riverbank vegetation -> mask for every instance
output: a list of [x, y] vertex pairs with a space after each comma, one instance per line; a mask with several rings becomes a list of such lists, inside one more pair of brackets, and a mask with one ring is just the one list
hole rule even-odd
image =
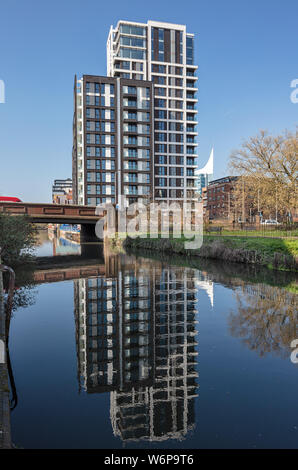
[[169, 254], [178, 254], [190, 257], [199, 257], [209, 259], [218, 259], [226, 262], [252, 264], [264, 266], [270, 268], [282, 270], [297, 271], [298, 269], [297, 261], [298, 257], [298, 240], [293, 238], [283, 239], [257, 238], [246, 237], [204, 236], [203, 245], [198, 249], [186, 249], [184, 245], [185, 239], [182, 237], [178, 239], [170, 238], [157, 238], [153, 239], [147, 238], [132, 238], [128, 237], [124, 240], [123, 245], [124, 249], [131, 248], [158, 251]]

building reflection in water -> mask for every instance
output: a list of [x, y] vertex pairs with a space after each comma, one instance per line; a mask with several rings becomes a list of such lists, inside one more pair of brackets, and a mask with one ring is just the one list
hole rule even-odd
[[183, 439], [195, 426], [195, 399], [198, 395], [196, 308], [196, 271], [189, 268], [159, 267], [147, 260], [138, 261], [134, 258], [110, 256], [106, 262], [106, 276], [74, 281], [75, 297], [75, 314], [77, 342], [78, 370], [80, 385], [89, 393], [110, 392], [110, 415], [113, 432], [124, 441], [135, 440], [161, 441], [171, 439]]

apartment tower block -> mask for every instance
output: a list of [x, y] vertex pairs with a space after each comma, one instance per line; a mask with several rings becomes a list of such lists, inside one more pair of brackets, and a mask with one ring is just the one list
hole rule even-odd
[[85, 75], [75, 83], [75, 98], [73, 163], [74, 201], [79, 204], [89, 204], [94, 205], [104, 202], [119, 203], [123, 194], [127, 199], [128, 204], [142, 198], [159, 201], [192, 201], [196, 200], [195, 187], [195, 170], [197, 166], [197, 104], [196, 71], [197, 67], [194, 63], [194, 36], [186, 32], [186, 26], [150, 21], [146, 24], [124, 21], [119, 21], [116, 28], [111, 27], [107, 43], [107, 77], [101, 77]]

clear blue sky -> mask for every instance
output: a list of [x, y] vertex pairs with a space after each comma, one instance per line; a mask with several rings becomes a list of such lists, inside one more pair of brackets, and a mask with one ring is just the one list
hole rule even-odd
[[121, 19], [144, 21], [148, 19], [186, 24], [188, 32], [195, 33], [196, 61], [199, 66], [199, 161], [204, 165], [213, 144], [215, 149], [215, 177], [225, 176], [229, 153], [241, 144], [242, 139], [255, 134], [261, 128], [277, 133], [287, 129], [294, 130], [298, 120], [298, 105], [290, 101], [290, 82], [298, 76], [298, 26], [298, 0], [152, 0], [145, 2], [138, 0], [119, 1], [35, 0], [1, 1], [0, 16], [0, 77], [6, 84], [6, 104], [0, 104], [0, 195], [19, 195], [25, 201], [51, 201], [51, 183], [56, 178], [71, 177], [72, 124], [73, 110], [73, 74], [106, 74], [106, 40], [110, 25]]

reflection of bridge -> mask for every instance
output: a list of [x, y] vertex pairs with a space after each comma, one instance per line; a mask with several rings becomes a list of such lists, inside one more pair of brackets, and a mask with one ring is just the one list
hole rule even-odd
[[101, 275], [105, 275], [105, 265], [104, 265], [86, 266], [82, 266], [65, 268], [51, 269], [39, 269], [34, 272], [33, 278], [34, 282], [39, 284], [44, 283], [57, 282], [77, 279], [84, 278], [96, 277]]
[[25, 203], [21, 202], [17, 203], [0, 202], [0, 212], [15, 215], [27, 215], [33, 223], [49, 223], [60, 224], [64, 223], [81, 225], [81, 234], [84, 238], [92, 236], [95, 237], [94, 226], [100, 218], [95, 212], [96, 208], [91, 206], [71, 205], [62, 205], [43, 203]]

